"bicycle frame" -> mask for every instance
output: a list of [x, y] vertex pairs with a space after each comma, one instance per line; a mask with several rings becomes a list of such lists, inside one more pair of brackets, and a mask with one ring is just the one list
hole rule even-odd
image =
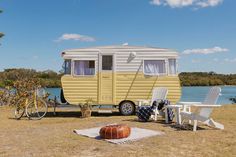
[[[26, 97], [22, 97], [21, 99], [25, 99], [18, 103], [17, 104], [15, 112], [15, 116], [18, 120], [19, 119], [25, 114], [30, 119], [41, 119], [47, 112], [47, 103], [44, 103], [46, 102], [42, 100], [44, 99], [39, 98], [39, 88], [35, 88], [35, 89], [31, 91], [26, 94]], [[22, 114], [16, 115], [20, 109]], [[41, 111], [42, 107], [45, 110]]]

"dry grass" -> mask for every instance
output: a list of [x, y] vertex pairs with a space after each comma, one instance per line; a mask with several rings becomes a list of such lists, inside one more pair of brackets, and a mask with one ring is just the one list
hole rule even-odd
[[[173, 124], [165, 125], [163, 119], [156, 123], [152, 122], [146, 123], [142, 123], [135, 121], [135, 116], [126, 117], [115, 115], [97, 116], [87, 119], [82, 119], [78, 118], [78, 113], [60, 112], [58, 116], [56, 117], [49, 116], [39, 121], [30, 121], [26, 119], [18, 120], [12, 119], [13, 115], [12, 109], [4, 107], [0, 107], [0, 156], [22, 156], [27, 157], [38, 156], [36, 157], [45, 156], [54, 156], [58, 157], [63, 156], [102, 156], [146, 156], [169, 156], [173, 157], [178, 156], [211, 156], [218, 157], [236, 156], [236, 106], [228, 105], [214, 110], [212, 117], [217, 121], [225, 125], [225, 130], [222, 131], [203, 126], [200, 126], [200, 130], [194, 132], [187, 130], [178, 130]], [[131, 144], [117, 145], [111, 144], [104, 141], [100, 141], [80, 136], [73, 133], [73, 129], [81, 129], [99, 126], [115, 122], [118, 123], [125, 123], [131, 126], [133, 126], [166, 132], [164, 136], [157, 136], [135, 142]]]

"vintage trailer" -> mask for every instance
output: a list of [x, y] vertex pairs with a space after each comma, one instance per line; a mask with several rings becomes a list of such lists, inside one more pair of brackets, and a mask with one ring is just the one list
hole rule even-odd
[[127, 45], [122, 45], [120, 46], [108, 46], [87, 48], [73, 49], [62, 52], [62, 56], [64, 60], [64, 74], [61, 79], [62, 85], [62, 92], [61, 94], [69, 104], [77, 105], [84, 102], [89, 99], [92, 99], [96, 105], [114, 105], [119, 106], [120, 112], [124, 115], [131, 115], [135, 110], [135, 105], [137, 104], [137, 100], [142, 99], [150, 99], [152, 95], [152, 89], [155, 87], [168, 87], [168, 99], [173, 103], [177, 102], [180, 98], [181, 94], [181, 88], [177, 70], [177, 61], [178, 55], [176, 51], [168, 49], [152, 47], [131, 46]]

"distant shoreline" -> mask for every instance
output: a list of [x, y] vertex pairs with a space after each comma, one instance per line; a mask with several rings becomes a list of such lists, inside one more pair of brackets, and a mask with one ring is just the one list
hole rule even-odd
[[211, 85], [205, 86], [200, 85], [198, 86], [180, 86], [183, 87], [210, 87], [215, 86], [228, 87], [236, 87], [236, 85], [213, 85], [209, 86]]
[[214, 72], [183, 72], [179, 74], [179, 77], [181, 82], [181, 86], [236, 86], [236, 74], [218, 74]]
[[[2, 72], [0, 72], [0, 87], [4, 87], [13, 85], [16, 80], [18, 80], [17, 76], [21, 76], [23, 78], [30, 78], [34, 77], [39, 79], [42, 86], [50, 88], [61, 88], [61, 76], [63, 76], [63, 73], [58, 73], [54, 71], [50, 70], [42, 71], [37, 71], [33, 69], [18, 69], [12, 68], [14, 69], [6, 69]], [[182, 87], [192, 87], [211, 86], [236, 86], [236, 74], [218, 74], [214, 72], [181, 72], [179, 75], [180, 83]]]

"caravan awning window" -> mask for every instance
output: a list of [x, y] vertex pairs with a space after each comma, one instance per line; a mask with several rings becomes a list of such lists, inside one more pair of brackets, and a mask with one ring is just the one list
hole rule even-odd
[[165, 60], [144, 60], [144, 64], [143, 68], [145, 76], [146, 75], [165, 75], [166, 73], [166, 67]]
[[74, 74], [79, 76], [90, 75], [95, 75], [95, 61], [93, 60], [75, 60], [74, 63]]

